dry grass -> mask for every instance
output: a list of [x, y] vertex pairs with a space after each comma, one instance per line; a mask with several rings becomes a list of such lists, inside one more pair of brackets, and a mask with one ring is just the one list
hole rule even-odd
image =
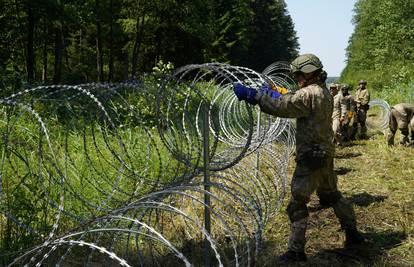
[[[343, 249], [344, 235], [340, 228], [332, 209], [317, 210], [318, 200], [314, 195], [310, 204], [311, 212], [309, 229], [307, 233], [308, 242], [306, 249], [309, 258], [308, 262], [296, 266], [414, 266], [414, 148], [399, 147], [387, 148], [384, 135], [373, 135], [370, 140], [356, 142], [351, 146], [337, 149], [337, 154], [335, 162], [339, 180], [339, 186], [345, 197], [349, 198], [354, 204], [360, 230], [364, 232], [370, 244], [362, 248], [351, 250]], [[287, 216], [283, 213], [274, 220], [264, 235], [266, 239], [263, 252], [259, 262], [259, 266], [276, 266], [275, 257], [286, 250], [289, 233], [289, 224]], [[288, 200], [288, 196], [282, 209], [285, 209]]]

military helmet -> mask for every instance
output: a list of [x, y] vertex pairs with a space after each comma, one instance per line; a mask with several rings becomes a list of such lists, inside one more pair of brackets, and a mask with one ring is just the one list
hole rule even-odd
[[364, 80], [360, 80], [358, 84], [361, 85], [362, 84], [366, 85], [368, 83]]
[[299, 56], [291, 63], [291, 67], [292, 73], [302, 72], [303, 73], [310, 73], [314, 72], [323, 68], [323, 66], [319, 58], [316, 56], [312, 54], [304, 54]]
[[350, 90], [350, 88], [349, 84], [342, 84], [341, 87], [341, 89], [346, 90]]

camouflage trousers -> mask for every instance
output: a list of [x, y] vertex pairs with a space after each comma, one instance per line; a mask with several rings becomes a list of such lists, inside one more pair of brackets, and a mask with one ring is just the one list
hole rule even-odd
[[334, 136], [334, 140], [333, 140], [335, 144], [342, 144], [343, 139], [342, 134], [342, 130], [341, 123], [339, 118], [335, 118], [337, 119], [333, 119], [332, 127], [333, 129]]
[[305, 237], [309, 214], [307, 205], [310, 200], [311, 194], [316, 191], [319, 197], [321, 205], [332, 207], [336, 216], [339, 219], [342, 229], [356, 229], [356, 223], [355, 214], [352, 206], [342, 195], [338, 190], [337, 185], [337, 177], [333, 169], [334, 165], [333, 158], [329, 157], [326, 161], [326, 164], [321, 168], [315, 169], [307, 164], [306, 160], [298, 160], [296, 168], [292, 179], [291, 188], [291, 198], [287, 210], [291, 223], [291, 235], [289, 241], [289, 250], [299, 252], [303, 252], [305, 248], [306, 239]]
[[356, 116], [356, 121], [355, 119], [352, 125], [351, 138], [354, 139], [355, 139], [356, 135], [358, 132], [358, 126], [360, 126], [360, 136], [364, 138], [366, 137], [367, 129], [366, 124], [367, 112], [367, 111], [368, 110], [360, 108], [362, 109], [358, 109]]

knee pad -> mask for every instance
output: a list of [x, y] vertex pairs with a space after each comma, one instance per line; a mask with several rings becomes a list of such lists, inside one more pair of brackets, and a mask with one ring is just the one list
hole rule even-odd
[[308, 217], [309, 215], [308, 209], [305, 202], [291, 201], [290, 202], [286, 210], [288, 215], [291, 222], [299, 221], [300, 220]]
[[324, 206], [328, 206], [332, 207], [333, 206], [342, 198], [342, 194], [338, 191], [334, 191], [336, 192], [328, 192], [318, 193], [318, 196], [320, 201], [320, 205]]

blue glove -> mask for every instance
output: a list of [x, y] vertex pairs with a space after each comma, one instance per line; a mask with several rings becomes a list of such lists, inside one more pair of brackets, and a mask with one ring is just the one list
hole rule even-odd
[[268, 84], [264, 84], [259, 90], [259, 92], [263, 95], [267, 95], [271, 98], [273, 99], [277, 99], [281, 97], [282, 95], [277, 91], [270, 88]]
[[234, 92], [238, 99], [240, 101], [244, 100], [250, 104], [255, 105], [258, 103], [256, 99], [255, 98], [257, 91], [254, 89], [243, 85], [239, 83], [236, 83], [232, 86], [234, 86]]

